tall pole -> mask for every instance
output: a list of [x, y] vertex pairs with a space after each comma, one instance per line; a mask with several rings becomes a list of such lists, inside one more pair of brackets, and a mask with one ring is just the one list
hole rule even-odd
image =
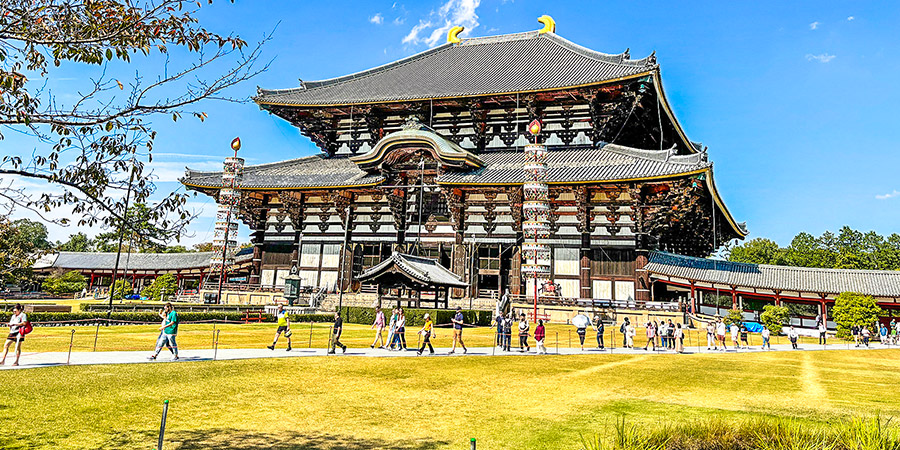
[[113, 308], [113, 298], [115, 291], [115, 285], [120, 261], [123, 236], [123, 230], [128, 214], [128, 210], [134, 175], [134, 154], [132, 158], [131, 171], [124, 206], [124, 214], [120, 221], [117, 251], [113, 274], [112, 275], [109, 296], [109, 307], [107, 317], [107, 319], [110, 319]]
[[221, 296], [222, 296], [223, 285], [226, 275], [226, 263], [225, 263], [227, 255], [228, 247], [229, 230], [231, 221], [231, 210], [229, 207], [226, 221], [228, 225], [225, 229], [224, 238], [224, 244], [222, 247], [222, 261], [219, 280], [218, 286], [218, 290], [216, 299], [217, 303], [222, 304]]
[[420, 158], [420, 181], [419, 185], [420, 187], [418, 206], [418, 215], [417, 238], [417, 256], [421, 256], [420, 251], [421, 253], [421, 241], [422, 219], [423, 198], [424, 192], [424, 158]]
[[349, 223], [351, 206], [349, 204], [345, 213], [344, 224], [344, 233], [343, 244], [341, 250], [341, 260], [339, 276], [339, 283], [338, 287], [339, 291], [339, 297], [338, 312], [341, 308], [344, 289], [342, 281], [343, 279], [346, 256], [346, 249], [349, 237]]
[[[219, 205], [216, 226], [216, 235], [214, 239], [214, 243], [218, 242], [219, 232], [221, 231], [222, 239], [221, 244], [222, 248], [219, 271], [219, 276], [216, 303], [223, 304], [222, 297], [223, 288], [227, 275], [227, 267], [229, 263], [229, 242], [230, 228], [232, 227], [233, 211], [240, 202], [239, 188], [243, 170], [243, 161], [237, 155], [241, 145], [240, 138], [235, 138], [231, 143], [231, 147], [234, 152], [234, 156], [225, 159], [222, 177], [222, 188], [219, 192]], [[225, 211], [225, 220], [223, 224], [218, 216], [222, 214], [223, 207]]]

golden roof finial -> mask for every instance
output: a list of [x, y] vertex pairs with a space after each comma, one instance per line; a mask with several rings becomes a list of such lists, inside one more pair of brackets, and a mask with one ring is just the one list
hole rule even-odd
[[462, 40], [457, 35], [464, 30], [464, 26], [454, 26], [449, 30], [447, 38], [447, 42], [453, 44], [459, 44]]
[[551, 17], [547, 15], [544, 15], [536, 19], [545, 26], [539, 31], [539, 34], [551, 33], [555, 33], [556, 29], [556, 25], [555, 21]]

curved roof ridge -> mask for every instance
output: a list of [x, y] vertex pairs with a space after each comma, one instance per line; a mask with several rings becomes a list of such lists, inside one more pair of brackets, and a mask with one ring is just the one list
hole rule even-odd
[[[323, 159], [325, 158], [322, 154], [317, 154], [285, 160], [254, 165], [245, 165], [244, 170], [255, 169], [253, 170], [260, 169], [279, 167], [287, 165], [295, 164], [304, 160]], [[193, 170], [187, 167], [186, 168], [186, 172], [197, 175], [204, 175], [221, 174], [223, 171], [201, 171]]]
[[657, 67], [655, 51], [646, 57], [639, 59], [631, 59], [627, 52], [628, 51], [617, 54], [610, 54], [597, 51], [572, 42], [555, 33], [545, 33], [546, 36], [557, 44], [569, 50], [599, 61], [616, 64], [620, 64], [632, 66], [648, 66], [648, 68], [653, 68]]
[[277, 89], [269, 89], [257, 88], [258, 94], [283, 94], [306, 91], [307, 90], [332, 85], [365, 77], [395, 67], [401, 66], [441, 51], [452, 46], [450, 43], [446, 43], [409, 56], [374, 67], [349, 74], [337, 77], [311, 81], [305, 81], [301, 80], [301, 86], [293, 88]]
[[686, 165], [699, 165], [707, 161], [702, 158], [702, 154], [698, 153], [689, 155], [678, 155], [674, 154], [674, 147], [669, 149], [660, 150], [652, 149], [640, 149], [611, 143], [601, 142], [597, 149], [605, 150], [624, 155], [650, 160], [668, 163]]

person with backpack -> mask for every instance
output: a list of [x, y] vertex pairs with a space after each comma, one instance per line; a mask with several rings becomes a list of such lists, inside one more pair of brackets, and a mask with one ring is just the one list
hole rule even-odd
[[628, 334], [627, 329], [630, 325], [630, 321], [628, 317], [625, 317], [624, 321], [620, 326], [620, 333], [622, 333], [623, 337], [623, 347], [627, 348], [628, 346]]
[[546, 354], [546, 348], [544, 344], [545, 336], [545, 329], [544, 324], [542, 319], [539, 319], [537, 327], [535, 329], [534, 336], [536, 341], [537, 349], [537, 354]]
[[462, 347], [464, 355], [467, 353], [467, 349], [463, 341], [462, 334], [463, 332], [464, 318], [460, 307], [456, 307], [456, 312], [454, 316], [451, 320], [453, 324], [453, 340], [452, 347], [449, 354], [454, 354], [456, 349], [457, 341]]
[[4, 352], [0, 365], [4, 365], [10, 346], [15, 344], [16, 359], [12, 366], [18, 366], [21, 354], [21, 347], [30, 326], [25, 313], [24, 312], [24, 307], [18, 303], [13, 307], [13, 313], [8, 324], [10, 330], [4, 348]]
[[176, 338], [179, 321], [176, 311], [171, 303], [167, 303], [160, 315], [164, 318], [159, 330], [162, 332], [157, 342], [154, 354], [149, 357], [150, 360], [155, 360], [163, 347], [167, 347], [173, 354], [173, 360], [179, 360]]
[[526, 315], [522, 312], [518, 326], [519, 332], [519, 340], [520, 352], [530, 352], [530, 346], [528, 342], [529, 332], [530, 326], [526, 317]]
[[513, 328], [514, 316], [514, 312], [510, 312], [504, 319], [503, 324], [503, 351], [511, 351], [511, 333]]
[[599, 314], [595, 314], [594, 321], [594, 327], [596, 331], [596, 338], [599, 350], [605, 350], [604, 340], [605, 326]]
[[292, 347], [291, 342], [291, 337], [292, 333], [290, 329], [290, 322], [286, 312], [285, 313], [284, 305], [278, 305], [275, 316], [277, 321], [277, 327], [273, 342], [270, 346], [266, 346], [271, 350], [274, 350], [278, 340], [282, 333], [283, 333], [288, 342], [286, 351], [291, 351]]

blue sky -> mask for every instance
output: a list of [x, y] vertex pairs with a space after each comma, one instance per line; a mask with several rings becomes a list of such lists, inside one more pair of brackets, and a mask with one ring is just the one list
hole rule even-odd
[[[358, 2], [238, 1], [234, 4], [222, 1], [202, 8], [200, 18], [208, 28], [221, 33], [233, 32], [251, 41], [275, 31], [262, 56], [272, 61], [269, 70], [248, 83], [230, 90], [232, 96], [246, 98], [255, 93], [255, 84], [268, 88], [295, 87], [298, 79], [313, 80], [334, 77], [380, 65], [443, 43], [449, 26], [463, 24], [469, 37], [538, 30], [537, 17], [547, 13], [557, 21], [557, 34], [594, 50], [616, 54], [628, 48], [636, 59], [656, 50], [667, 95], [690, 138], [708, 145], [718, 185], [734, 217], [747, 222], [752, 237], [770, 237], [785, 246], [797, 232], [820, 233], [846, 226], [887, 234], [899, 232], [900, 212], [900, 135], [900, 89], [896, 81], [900, 66], [900, 6], [894, 2], [637, 2], [599, 2], [456, 0], [421, 2]], [[240, 136], [244, 146], [241, 153], [251, 165], [313, 154], [317, 149], [291, 126], [251, 104], [209, 102], [198, 107], [209, 114], [207, 121], [158, 119], [154, 166], [161, 191], [176, 189], [184, 166], [200, 169], [218, 169], [233, 137]], [[187, 244], [211, 240], [213, 205], [206, 196], [197, 196], [190, 204], [205, 211], [192, 227], [194, 234], [183, 239]], [[75, 89], [84, 68], [62, 69], [50, 83], [58, 89]], [[128, 71], [148, 69], [159, 61], [136, 59]], [[75, 229], [52, 229], [53, 239], [63, 239]], [[241, 227], [244, 241], [249, 231]]]

